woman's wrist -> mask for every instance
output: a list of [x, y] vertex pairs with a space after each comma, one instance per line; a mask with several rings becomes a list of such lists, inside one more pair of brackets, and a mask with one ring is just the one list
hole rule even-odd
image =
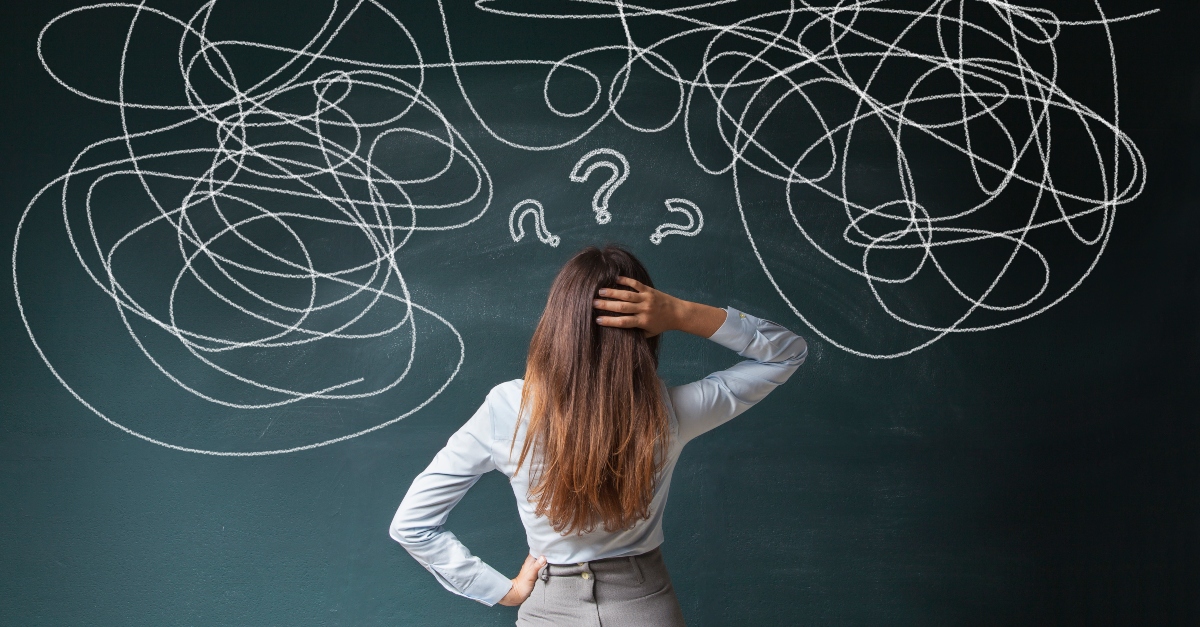
[[513, 585], [505, 595], [505, 596], [500, 599], [498, 603], [505, 606], [511, 606], [520, 605], [522, 601], [519, 596], [519, 593], [516, 588], [516, 581], [513, 579]]
[[711, 337], [723, 324], [727, 315], [726, 310], [699, 303], [677, 299], [675, 329], [706, 338]]

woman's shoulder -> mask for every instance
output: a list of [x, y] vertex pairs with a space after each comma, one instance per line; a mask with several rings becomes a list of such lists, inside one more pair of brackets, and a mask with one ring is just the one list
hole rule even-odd
[[498, 439], [511, 439], [519, 411], [524, 380], [519, 378], [495, 385], [488, 394], [487, 401], [493, 422], [494, 436]]
[[508, 398], [515, 396], [518, 404], [523, 387], [524, 379], [514, 379], [496, 385], [489, 391], [489, 397]]

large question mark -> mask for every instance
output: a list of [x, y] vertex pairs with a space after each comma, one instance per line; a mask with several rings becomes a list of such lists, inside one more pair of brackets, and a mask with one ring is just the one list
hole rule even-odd
[[[597, 224], [606, 224], [611, 220], [612, 216], [608, 209], [610, 199], [614, 191], [628, 178], [629, 166], [627, 159], [618, 151], [607, 148], [599, 148], [589, 152], [577, 161], [570, 175], [570, 180], [579, 183], [585, 182], [594, 170], [601, 167], [609, 168], [612, 172], [612, 176], [596, 191], [592, 201], [592, 208], [596, 215]], [[620, 165], [608, 159], [597, 160], [589, 166], [581, 173], [584, 164], [597, 155], [604, 155], [614, 157]]]
[[678, 198], [669, 198], [664, 203], [669, 211], [683, 214], [688, 217], [689, 222], [685, 225], [670, 223], [664, 223], [658, 226], [650, 237], [650, 241], [655, 245], [660, 244], [666, 236], [676, 234], [686, 236], [694, 236], [700, 233], [703, 227], [703, 216], [698, 206], [686, 199]]
[[[526, 215], [533, 214], [534, 218], [534, 231], [539, 240], [553, 247], [557, 247], [561, 241], [559, 237], [550, 233], [545, 224], [544, 208], [538, 201], [531, 199], [526, 199], [517, 203], [510, 212], [509, 223], [510, 234], [514, 242], [519, 242], [525, 235], [522, 223]], [[525, 207], [524, 211], [520, 211], [522, 207]]]

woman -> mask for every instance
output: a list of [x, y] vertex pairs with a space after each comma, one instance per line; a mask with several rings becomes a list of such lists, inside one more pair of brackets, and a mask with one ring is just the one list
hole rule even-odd
[[[675, 298], [655, 289], [645, 268], [630, 252], [611, 245], [602, 250], [590, 246], [573, 257], [557, 275], [529, 348], [525, 378], [500, 384], [411, 485], [392, 522], [389, 534], [450, 591], [487, 604], [520, 605], [517, 625], [684, 625], [683, 616], [660, 552], [663, 514], [673, 469], [686, 442], [747, 410], [788, 378], [808, 355], [805, 340], [780, 326], [730, 308], [724, 310]], [[451, 510], [483, 473], [497, 469], [510, 478], [531, 551], [516, 578], [509, 579], [473, 555], [444, 525]], [[708, 338], [748, 359], [694, 383], [667, 389], [657, 376], [659, 335], [675, 329]]]

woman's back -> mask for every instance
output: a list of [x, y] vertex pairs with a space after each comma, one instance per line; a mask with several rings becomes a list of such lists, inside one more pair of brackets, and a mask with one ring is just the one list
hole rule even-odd
[[529, 498], [530, 478], [542, 470], [542, 459], [535, 453], [518, 466], [518, 454], [523, 448], [528, 420], [520, 414], [524, 381], [519, 379], [495, 386], [477, 412], [456, 432], [426, 470], [417, 477], [396, 514], [389, 532], [449, 590], [491, 605], [505, 595], [512, 582], [474, 556], [443, 526], [450, 510], [483, 473], [497, 470], [509, 476], [532, 555], [541, 555], [551, 564], [572, 564], [601, 559], [644, 554], [663, 543], [662, 520], [674, 466], [688, 441], [747, 410], [788, 378], [807, 357], [805, 340], [776, 324], [727, 308], [725, 318], [709, 339], [742, 355], [747, 360], [695, 382], [670, 388], [659, 386], [667, 412], [669, 437], [647, 516], [625, 529], [610, 531], [600, 526], [585, 533], [560, 534], [547, 517], [536, 515], [536, 504]]

